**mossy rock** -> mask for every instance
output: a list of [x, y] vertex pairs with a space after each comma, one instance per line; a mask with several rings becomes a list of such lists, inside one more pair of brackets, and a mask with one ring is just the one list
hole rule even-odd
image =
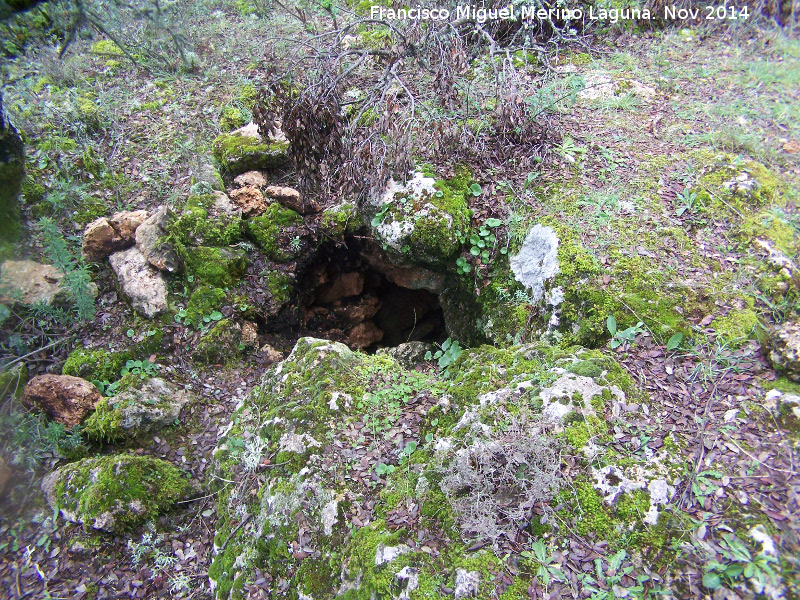
[[330, 238], [338, 240], [343, 238], [346, 233], [352, 233], [360, 224], [357, 217], [355, 205], [347, 202], [326, 208], [323, 212], [320, 227], [324, 234]]
[[241, 352], [239, 348], [241, 341], [241, 326], [227, 319], [222, 319], [215, 324], [206, 334], [201, 337], [192, 353], [193, 360], [204, 363], [223, 363], [227, 361], [237, 359]]
[[212, 194], [190, 195], [180, 216], [168, 225], [167, 241], [172, 242], [178, 241], [178, 246], [230, 246], [242, 240], [242, 220], [240, 214], [229, 214], [219, 207], [219, 196]]
[[62, 374], [80, 377], [87, 380], [107, 381], [112, 382], [119, 379], [121, 371], [127, 361], [134, 359], [134, 353], [130, 351], [111, 352], [105, 349], [90, 350], [86, 349], [75, 349], [69, 355], [62, 369]]
[[266, 143], [259, 137], [253, 137], [232, 133], [220, 134], [213, 142], [212, 147], [214, 156], [221, 166], [223, 171], [234, 175], [252, 170], [267, 170], [282, 167], [288, 163], [288, 142], [275, 141]]
[[458, 232], [465, 233], [468, 229], [470, 216], [466, 201], [470, 177], [466, 170], [451, 180], [435, 180], [418, 171], [405, 186], [392, 181], [387, 191], [373, 202], [373, 208], [367, 211], [363, 218], [371, 224], [376, 240], [400, 262], [419, 262], [434, 266], [448, 266], [461, 245]]
[[248, 258], [244, 250], [237, 248], [226, 248], [204, 247], [188, 247], [185, 252], [186, 273], [192, 275], [197, 283], [206, 284], [220, 288], [231, 287], [238, 283], [244, 275]]
[[130, 530], [166, 511], [189, 491], [190, 486], [184, 474], [171, 464], [157, 458], [128, 455], [111, 455], [97, 458], [89, 458], [60, 468], [47, 476], [42, 485], [49, 503], [68, 521], [83, 524], [86, 529], [93, 529], [117, 534]]
[[227, 295], [223, 289], [207, 286], [199, 286], [192, 294], [187, 305], [185, 322], [187, 325], [202, 326], [204, 317], [210, 316], [214, 311], [219, 311], [226, 299]]
[[[589, 353], [578, 347], [567, 350], [538, 343], [502, 349], [486, 346], [465, 351], [449, 368], [449, 377], [406, 370], [389, 356], [359, 354], [336, 342], [302, 337], [285, 360], [269, 368], [258, 386], [234, 413], [214, 453], [214, 467], [221, 480], [241, 480], [270, 458], [270, 476], [254, 494], [239, 497], [220, 484], [215, 545], [222, 548], [208, 570], [218, 599], [241, 598], [242, 585], [259, 568], [271, 582], [286, 581], [291, 589], [318, 599], [388, 597], [398, 594], [396, 573], [413, 566], [419, 575], [419, 588], [436, 597], [442, 584], [433, 583], [442, 572], [453, 574], [459, 569], [479, 572], [488, 580], [488, 565], [503, 563], [501, 551], [467, 552], [461, 542], [460, 517], [440, 487], [449, 472], [450, 451], [471, 446], [478, 431], [490, 430], [504, 441], [515, 429], [505, 427], [509, 420], [543, 407], [539, 394], [554, 393], [558, 379], [579, 377], [566, 372], [570, 365], [582, 373], [584, 387], [604, 391], [609, 399], [622, 396], [621, 369], [613, 359], [596, 350]], [[350, 478], [348, 432], [362, 431], [354, 439], [375, 427], [392, 430], [392, 406], [424, 397], [441, 399], [425, 411], [418, 431], [412, 434], [418, 445], [404, 465], [396, 458], [404, 444], [374, 460], [368, 482]], [[418, 549], [404, 547], [404, 542], [422, 528], [440, 530], [455, 543], [443, 548], [436, 560]], [[388, 529], [386, 515], [413, 502], [420, 506], [418, 521], [397, 532]], [[369, 500], [374, 515], [368, 526], [352, 520], [351, 507]], [[313, 556], [298, 556], [289, 548], [302, 527]], [[599, 391], [596, 399], [581, 398], [588, 409], [602, 410], [604, 397]], [[394, 466], [376, 479], [379, 461]], [[513, 584], [526, 591], [528, 584], [521, 579]], [[241, 514], [254, 515], [241, 526]], [[407, 422], [398, 411], [397, 422]], [[370, 439], [357, 441], [368, 447]]]
[[247, 220], [245, 225], [248, 237], [253, 240], [268, 258], [276, 262], [286, 262], [297, 258], [303, 250], [302, 244], [295, 242], [304, 232], [303, 227], [303, 220], [300, 214], [275, 202], [269, 205], [267, 209], [262, 215]]

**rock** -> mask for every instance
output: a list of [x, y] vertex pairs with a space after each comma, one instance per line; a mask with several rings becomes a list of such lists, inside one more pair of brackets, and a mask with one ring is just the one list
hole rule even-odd
[[269, 186], [264, 189], [264, 195], [303, 215], [315, 213], [321, 210], [319, 203], [312, 199], [301, 199], [300, 192], [295, 189], [290, 187], [274, 186]]
[[137, 247], [151, 265], [160, 270], [172, 273], [182, 270], [183, 265], [180, 257], [171, 244], [164, 241], [171, 218], [171, 214], [166, 207], [162, 206], [157, 209], [155, 213], [148, 218], [137, 228], [135, 238]]
[[55, 421], [69, 427], [80, 424], [88, 413], [102, 400], [102, 396], [96, 387], [91, 383], [81, 378], [65, 375], [44, 374], [33, 378], [28, 383], [23, 394], [22, 401], [26, 406], [33, 407], [47, 414]]
[[362, 293], [364, 284], [364, 273], [356, 271], [338, 274], [333, 280], [317, 290], [317, 302], [325, 304], [334, 302], [343, 298], [360, 295]]
[[389, 356], [393, 358], [405, 368], [412, 369], [416, 366], [425, 363], [425, 355], [429, 352], [433, 353], [435, 350], [434, 344], [416, 341], [401, 344], [395, 347], [377, 349], [376, 354]]
[[380, 329], [371, 321], [368, 321], [358, 324], [349, 331], [348, 335], [349, 345], [354, 348], [361, 349], [366, 348], [380, 341], [384, 336], [384, 332]]
[[800, 431], [800, 396], [794, 394], [781, 392], [774, 389], [767, 393], [764, 400], [764, 404], [775, 414], [778, 424], [782, 427], [791, 431]]
[[771, 329], [767, 345], [768, 357], [776, 370], [783, 371], [789, 379], [800, 382], [800, 323], [794, 322], [785, 322], [781, 325], [776, 325]]
[[445, 275], [417, 266], [399, 266], [391, 262], [376, 245], [365, 249], [362, 253], [372, 268], [383, 274], [392, 282], [401, 287], [416, 290], [423, 289], [439, 295], [444, 289], [445, 285]]
[[535, 225], [528, 233], [518, 254], [510, 258], [510, 265], [516, 279], [531, 291], [533, 303], [541, 300], [544, 294], [544, 287], [545, 283], [559, 273], [558, 255], [557, 251], [559, 241], [555, 232], [551, 227]]
[[227, 319], [222, 319], [207, 333], [201, 338], [192, 354], [193, 360], [209, 364], [223, 363], [227, 360], [239, 356], [242, 331], [242, 326]]
[[263, 187], [267, 185], [267, 177], [262, 171], [249, 171], [239, 175], [234, 178], [234, 184], [240, 187], [245, 187], [249, 186], [257, 188]]
[[0, 499], [2, 499], [6, 489], [9, 480], [11, 475], [11, 470], [5, 463], [4, 459], [0, 455]]
[[100, 530], [116, 534], [122, 533], [138, 526], [168, 509], [178, 500], [185, 496], [190, 487], [182, 472], [168, 462], [150, 457], [124, 454], [90, 458], [63, 466], [45, 477], [41, 486], [49, 504], [70, 522], [83, 524], [86, 529]]
[[178, 218], [170, 222], [168, 226], [169, 234], [186, 246], [229, 246], [242, 240], [242, 211], [228, 196], [221, 192], [214, 192], [208, 194], [192, 195], [188, 198], [182, 212]]
[[203, 194], [214, 190], [221, 191], [225, 188], [221, 177], [214, 164], [214, 160], [213, 156], [207, 154], [197, 155], [192, 168], [193, 188], [196, 186], [201, 188]]
[[474, 597], [478, 595], [480, 583], [480, 574], [475, 571], [469, 571], [459, 568], [456, 572], [454, 595], [455, 600], [463, 598]]
[[259, 216], [266, 211], [268, 204], [261, 190], [253, 186], [245, 186], [230, 192], [230, 198], [241, 208], [243, 217]]
[[97, 262], [104, 259], [114, 252], [128, 248], [135, 244], [135, 233], [137, 229], [147, 218], [147, 211], [141, 210], [139, 211], [128, 211], [115, 213], [110, 219], [102, 217], [89, 224], [84, 230], [82, 246], [82, 253], [88, 260]]
[[283, 354], [268, 344], [264, 344], [261, 348], [260, 351], [265, 357], [268, 361], [273, 362], [277, 362], [283, 360], [284, 357]]
[[359, 323], [371, 318], [377, 313], [381, 305], [380, 301], [377, 297], [371, 296], [364, 296], [358, 298], [355, 302], [349, 303], [342, 306], [335, 306], [330, 310], [336, 317], [345, 319], [352, 323]]
[[252, 123], [230, 133], [218, 136], [212, 143], [212, 147], [214, 156], [224, 170], [230, 173], [239, 174], [252, 170], [271, 169], [280, 167], [288, 163], [288, 141], [277, 136], [265, 141], [259, 133], [257, 124]]
[[180, 417], [181, 409], [193, 399], [192, 395], [175, 385], [159, 378], [147, 378], [136, 381], [131, 385], [111, 398], [103, 399], [95, 412], [85, 423], [85, 431], [88, 436], [97, 439], [115, 439], [127, 434], [137, 435], [142, 433], [153, 432], [173, 424]]
[[467, 231], [469, 224], [469, 213], [465, 199], [467, 180], [439, 181], [418, 172], [405, 184], [390, 180], [385, 191], [368, 199], [362, 209], [362, 220], [371, 226], [375, 239], [392, 255], [392, 259], [400, 263], [422, 263], [439, 266], [448, 265], [462, 244], [456, 231]]
[[263, 215], [248, 219], [244, 223], [247, 234], [270, 260], [283, 263], [292, 261], [301, 256], [308, 256], [314, 250], [310, 246], [313, 240], [304, 224], [302, 216], [298, 213], [276, 202], [269, 205]]
[[784, 289], [774, 290], [785, 294], [790, 287], [784, 282], [790, 282], [794, 288], [800, 289], [800, 270], [795, 262], [784, 253], [774, 247], [769, 240], [755, 239], [752, 245], [765, 256], [766, 262], [772, 269], [783, 280], [775, 283]]
[[133, 308], [142, 315], [151, 319], [167, 309], [167, 291], [166, 282], [163, 274], [151, 265], [140, 250], [136, 246], [129, 249], [115, 253], [109, 257], [109, 261], [120, 282], [124, 293], [130, 298]]
[[245, 321], [242, 326], [241, 337], [241, 344], [248, 348], [254, 348], [258, 346], [259, 339], [258, 338], [258, 328], [256, 324], [249, 321]]
[[68, 291], [60, 285], [64, 275], [52, 265], [45, 265], [29, 260], [23, 261], [5, 261], [0, 267], [0, 303], [13, 305], [18, 304], [30, 306], [41, 303], [48, 305], [63, 303], [68, 297]]

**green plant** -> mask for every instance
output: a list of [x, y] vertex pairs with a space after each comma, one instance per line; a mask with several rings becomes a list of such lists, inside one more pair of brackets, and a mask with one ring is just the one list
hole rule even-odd
[[[91, 279], [88, 271], [78, 253], [71, 250], [68, 245], [66, 240], [59, 230], [55, 222], [51, 219], [42, 217], [38, 223], [45, 254], [51, 262], [63, 275], [63, 282], [72, 301], [74, 314], [80, 322], [88, 322], [95, 316], [95, 307], [94, 298], [90, 288]], [[62, 325], [68, 325], [64, 321]]]
[[35, 471], [44, 459], [54, 456], [64, 458], [78, 454], [85, 450], [82, 427], [78, 425], [68, 429], [62, 424], [50, 421], [42, 414], [22, 410], [0, 415], [0, 445], [12, 457], [11, 462], [26, 471]]
[[753, 555], [744, 543], [732, 533], [725, 533], [719, 543], [723, 561], [711, 560], [706, 564], [706, 571], [702, 580], [704, 586], [713, 591], [725, 585], [731, 587], [736, 583], [745, 580], [752, 586], [756, 594], [761, 594], [769, 583], [773, 585], [777, 582], [777, 575], [774, 569], [778, 564], [777, 558], [773, 555], [763, 552]]
[[148, 377], [152, 377], [158, 374], [159, 365], [148, 361], [149, 360], [128, 360], [122, 369], [120, 375], [123, 376], [130, 374], [134, 375], [138, 375], [143, 379]]
[[615, 318], [613, 315], [609, 315], [606, 322], [608, 330], [612, 337], [610, 344], [611, 348], [614, 349], [625, 344], [633, 344], [635, 340], [636, 335], [645, 332], [644, 323], [640, 321], [635, 325], [621, 331], [617, 331], [617, 323]]
[[462, 349], [457, 341], [450, 338], [448, 338], [435, 353], [427, 352], [425, 356], [425, 360], [436, 360], [441, 369], [446, 370], [458, 359], [462, 352]]
[[683, 340], [683, 333], [679, 332], [671, 336], [666, 345], [667, 351], [671, 351], [679, 348]]
[[385, 215], [386, 215], [389, 210], [391, 206], [389, 203], [384, 203], [381, 208], [376, 214], [371, 221], [371, 226], [376, 227], [381, 224]]
[[565, 136], [560, 144], [555, 147], [556, 152], [563, 158], [569, 162], [578, 164], [579, 168], [583, 168], [583, 160], [588, 150], [584, 147], [576, 145], [573, 139], [569, 136]]
[[698, 204], [704, 206], [698, 195], [687, 187], [685, 187], [681, 193], [676, 199], [680, 201], [681, 203], [676, 212], [677, 216], [681, 217], [687, 211], [693, 214], [697, 212], [698, 208], [697, 209]]
[[559, 566], [556, 566], [553, 555], [548, 553], [546, 545], [543, 540], [536, 540], [531, 543], [531, 551], [524, 550], [519, 554], [524, 558], [535, 560], [538, 564], [536, 575], [545, 587], [549, 586], [550, 581], [562, 581], [564, 576]]

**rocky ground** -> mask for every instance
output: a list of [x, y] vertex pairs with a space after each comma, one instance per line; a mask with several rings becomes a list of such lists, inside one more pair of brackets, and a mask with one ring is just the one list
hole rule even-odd
[[[792, 598], [798, 596], [800, 371], [797, 328], [800, 153], [800, 45], [779, 30], [666, 30], [564, 51], [554, 63], [554, 89], [569, 90], [579, 76], [584, 87], [550, 115], [555, 134], [541, 159], [522, 166], [490, 160], [455, 165], [433, 151], [410, 178], [366, 199], [324, 202], [299, 194], [282, 132], [262, 136], [248, 120], [247, 53], [269, 25], [229, 10], [212, 22], [250, 26], [253, 38], [198, 48], [203, 74], [155, 78], [83, 43], [64, 64], [34, 46], [2, 67], [16, 82], [4, 101], [29, 140], [29, 178], [23, 186], [22, 218], [31, 242], [2, 248], [3, 370], [0, 579], [12, 598], [212, 598], [635, 597]], [[89, 270], [63, 266], [77, 246]], [[81, 301], [97, 310], [81, 324]], [[54, 102], [71, 109], [69, 117], [53, 113]], [[51, 118], [61, 133], [40, 127]]]

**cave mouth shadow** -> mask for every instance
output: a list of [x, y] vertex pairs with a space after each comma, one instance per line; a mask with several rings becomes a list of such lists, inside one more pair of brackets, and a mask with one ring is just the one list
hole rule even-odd
[[301, 292], [299, 296], [302, 328], [313, 335], [345, 343], [352, 348], [370, 352], [386, 347], [393, 347], [406, 342], [417, 341], [441, 344], [447, 337], [444, 314], [439, 302], [438, 295], [426, 289], [413, 289], [396, 284], [380, 268], [381, 262], [375, 263], [376, 249], [366, 247], [356, 239], [349, 239], [346, 245], [324, 244], [309, 264], [300, 280]]

